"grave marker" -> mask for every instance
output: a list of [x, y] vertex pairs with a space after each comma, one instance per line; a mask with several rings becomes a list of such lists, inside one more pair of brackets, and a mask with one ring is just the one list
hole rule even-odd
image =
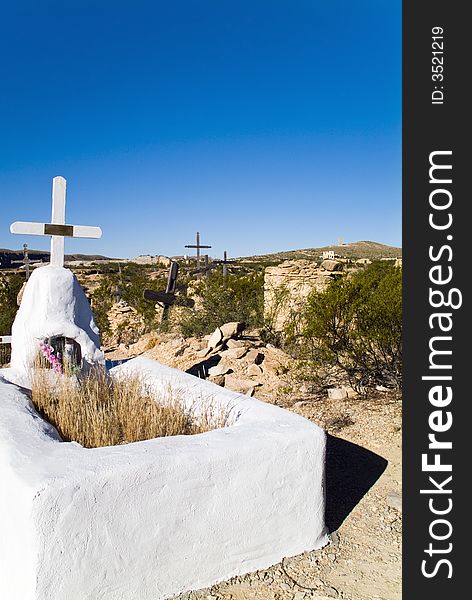
[[207, 248], [211, 248], [211, 246], [209, 245], [201, 245], [200, 242], [200, 234], [198, 231], [196, 234], [196, 244], [194, 245], [185, 245], [186, 248], [195, 248], [197, 252], [196, 251], [197, 263], [197, 270], [200, 266], [200, 249]]
[[224, 256], [223, 260], [213, 260], [211, 264], [207, 264], [205, 267], [196, 269], [190, 271], [190, 275], [206, 273], [214, 269], [219, 265], [223, 265], [223, 270], [222, 272], [225, 279], [226, 279], [228, 272], [227, 265], [236, 263], [236, 261], [227, 259], [227, 250], [224, 251]]
[[51, 223], [19, 222], [15, 222], [9, 227], [12, 234], [51, 236], [51, 249], [50, 264], [61, 268], [64, 264], [64, 237], [96, 238], [100, 238], [102, 234], [101, 228], [97, 227], [65, 224], [66, 180], [62, 177], [53, 177], [52, 207], [52, 214]]
[[175, 304], [191, 307], [194, 305], [194, 301], [190, 298], [178, 298], [175, 293], [177, 288], [176, 284], [178, 274], [179, 266], [176, 261], [172, 261], [169, 270], [167, 283], [165, 291], [145, 290], [143, 294], [144, 299], [151, 300], [164, 306], [160, 324], [161, 328], [165, 322], [168, 321], [170, 307]]
[[30, 264], [34, 264], [37, 263], [42, 262], [42, 260], [30, 260], [29, 257], [28, 252], [28, 248], [27, 243], [23, 244], [23, 251], [24, 257], [22, 260], [18, 261], [12, 261], [12, 264], [17, 264], [22, 263], [25, 267], [25, 271], [26, 281], [28, 281], [30, 274]]

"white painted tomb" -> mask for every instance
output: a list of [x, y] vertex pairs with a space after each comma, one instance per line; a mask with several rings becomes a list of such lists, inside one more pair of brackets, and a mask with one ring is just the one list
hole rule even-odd
[[12, 332], [12, 368], [0, 370], [0, 599], [17, 600], [159, 600], [184, 591], [202, 588], [231, 577], [273, 565], [283, 558], [321, 547], [328, 542], [324, 521], [325, 432], [298, 415], [162, 365], [146, 357], [138, 357], [109, 371], [114, 378], [136, 371], [158, 396], [170, 388], [188, 405], [211, 405], [231, 412], [230, 426], [195, 435], [166, 437], [118, 446], [88, 449], [75, 442], [62, 442], [55, 429], [40, 417], [29, 399], [26, 374], [40, 339], [57, 336], [74, 338], [81, 347], [83, 358], [91, 363], [103, 361], [96, 327], [85, 294], [70, 270], [53, 265], [36, 269], [28, 281]]
[[12, 600], [158, 600], [186, 590], [202, 588], [231, 577], [275, 564], [281, 559], [323, 546], [327, 541], [324, 519], [324, 484], [325, 434], [318, 426], [290, 412], [164, 366], [148, 358], [138, 357], [112, 370], [114, 376], [134, 369], [157, 389], [183, 389], [186, 401], [209, 400], [231, 408], [235, 421], [231, 426], [197, 435], [161, 438], [120, 446], [91, 449], [61, 441], [54, 429], [38, 416], [24, 391], [0, 378], [0, 449], [2, 541], [0, 548], [0, 597]]
[[21, 303], [12, 327], [11, 342], [12, 346], [11, 367], [15, 372], [15, 380], [27, 386], [30, 373], [39, 350], [40, 341], [61, 337], [73, 340], [81, 347], [82, 369], [85, 373], [93, 365], [104, 364], [104, 356], [100, 348], [100, 338], [87, 297], [73, 273], [67, 269], [50, 265], [34, 269], [25, 287]]
[[11, 233], [51, 236], [50, 266], [37, 268], [30, 277], [25, 287], [21, 303], [12, 327], [11, 343], [12, 347], [11, 366], [15, 374], [15, 382], [27, 385], [41, 342], [50, 345], [52, 340], [62, 340], [62, 345], [66, 348], [79, 348], [73, 352], [78, 356], [79, 368], [83, 373], [96, 364], [104, 364], [104, 356], [100, 349], [100, 338], [89, 303], [78, 281], [72, 272], [64, 267], [64, 237], [84, 237], [99, 238], [102, 234], [100, 227], [65, 225], [66, 180], [59, 176], [53, 178], [51, 223], [14, 222], [10, 227]]

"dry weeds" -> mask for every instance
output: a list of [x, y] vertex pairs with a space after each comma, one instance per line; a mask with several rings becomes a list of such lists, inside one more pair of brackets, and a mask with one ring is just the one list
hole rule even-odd
[[112, 379], [103, 369], [96, 369], [81, 377], [58, 375], [47, 369], [35, 368], [32, 379], [32, 401], [42, 416], [55, 426], [64, 441], [75, 441], [88, 448], [117, 445], [166, 436], [196, 434], [229, 425], [228, 415], [225, 411], [209, 402], [200, 410], [185, 409], [178, 395], [169, 389], [158, 399], [143, 383], [139, 376], [131, 375], [118, 379]]

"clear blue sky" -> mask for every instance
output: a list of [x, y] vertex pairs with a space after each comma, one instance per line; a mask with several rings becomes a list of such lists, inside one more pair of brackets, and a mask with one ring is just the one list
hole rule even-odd
[[25, 241], [33, 248], [48, 249], [49, 238], [12, 236], [8, 228], [14, 220], [50, 221], [52, 176], [63, 175], [68, 181], [67, 223], [102, 226], [102, 240], [66, 240], [66, 251], [129, 257], [139, 254], [183, 254], [199, 229], [203, 243], [213, 244], [211, 254], [237, 256], [332, 244], [342, 237], [345, 242], [367, 239], [401, 246], [401, 2], [397, 0], [259, 0], [49, 1], [18, 1], [2, 3], [0, 23], [0, 247], [19, 248]]

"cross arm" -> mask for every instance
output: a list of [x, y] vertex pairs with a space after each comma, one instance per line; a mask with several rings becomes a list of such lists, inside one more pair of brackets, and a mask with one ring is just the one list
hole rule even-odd
[[100, 227], [89, 226], [46, 223], [24, 222], [18, 221], [11, 224], [10, 229], [11, 233], [27, 235], [54, 235], [68, 237], [91, 238], [100, 238], [102, 235], [102, 231]]

